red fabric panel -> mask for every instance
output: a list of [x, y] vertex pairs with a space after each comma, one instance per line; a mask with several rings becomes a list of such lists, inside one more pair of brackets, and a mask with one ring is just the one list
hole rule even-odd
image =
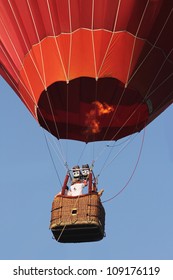
[[[111, 138], [124, 122], [124, 116], [128, 117], [132, 109], [140, 107], [135, 119], [128, 121], [117, 137], [119, 138], [143, 127], [146, 121], [149, 123], [171, 104], [173, 99], [173, 41], [169, 39], [172, 37], [173, 11], [173, 1], [153, 0], [108, 0], [75, 0], [71, 1], [65, 0], [51, 0], [45, 1], [39, 0], [35, 1], [13, 0], [9, 1], [1, 0], [0, 6], [1, 12], [0, 30], [1, 34], [1, 51], [0, 55], [2, 66], [1, 73], [6, 80], [13, 88], [34, 116], [42, 122], [39, 110], [43, 110], [45, 116], [48, 116], [51, 128], [52, 126], [48, 104], [42, 104], [46, 90], [49, 89], [48, 93], [51, 97], [51, 85], [58, 83], [58, 96], [55, 100], [54, 108], [56, 112], [57, 122], [60, 126], [63, 135], [64, 116], [67, 107], [59, 109], [59, 105], [68, 106], [63, 104], [64, 99], [59, 103], [59, 98], [65, 92], [60, 90], [59, 83], [62, 82], [75, 90], [73, 94], [78, 97], [80, 111], [94, 101], [107, 102], [113, 105], [115, 110], [116, 105], [120, 104], [119, 125], [113, 121], [108, 134]], [[77, 134], [78, 128], [85, 129], [85, 124], [72, 124], [70, 130], [70, 138], [81, 138]], [[102, 132], [92, 139], [102, 139], [106, 130], [105, 116], [103, 121]], [[113, 79], [114, 83], [106, 84], [107, 90], [101, 80], [109, 77]], [[75, 106], [70, 106], [71, 121], [77, 119], [73, 115]], [[87, 82], [81, 85], [81, 77], [88, 77]], [[150, 102], [151, 106], [149, 117], [147, 107]], [[74, 103], [73, 98], [69, 94], [69, 102]], [[80, 115], [80, 120], [84, 119], [85, 115]], [[47, 108], [47, 113], [42, 109]], [[56, 134], [53, 127], [52, 133]], [[39, 103], [40, 108], [36, 109]], [[64, 133], [63, 137], [68, 137]]]

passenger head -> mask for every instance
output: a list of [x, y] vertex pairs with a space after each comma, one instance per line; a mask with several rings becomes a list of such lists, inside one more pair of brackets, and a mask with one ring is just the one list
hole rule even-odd
[[75, 166], [72, 168], [73, 176], [75, 179], [79, 178], [81, 174], [80, 172], [80, 168], [77, 164], [77, 166]]
[[82, 176], [84, 177], [88, 177], [90, 171], [89, 166], [88, 164], [84, 164], [86, 165], [82, 165], [82, 169], [81, 173], [82, 171]]

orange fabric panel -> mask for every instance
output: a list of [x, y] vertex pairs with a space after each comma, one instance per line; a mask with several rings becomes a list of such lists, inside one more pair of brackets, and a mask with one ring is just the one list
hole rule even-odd
[[72, 46], [71, 53], [70, 74], [70, 79], [73, 79], [80, 76], [85, 76], [96, 77], [94, 63], [95, 65], [94, 58], [94, 52], [92, 42], [92, 35], [90, 30], [86, 30], [82, 29], [77, 31], [72, 34]]
[[[132, 72], [133, 71], [142, 49], [144, 42], [141, 40], [137, 39], [137, 41], [131, 34], [124, 32], [120, 32], [122, 33], [114, 33], [114, 35], [110, 39], [110, 43], [109, 48], [106, 49], [107, 54], [104, 60], [102, 60], [101, 65], [99, 77], [103, 77], [108, 76], [114, 77], [125, 83], [128, 81], [129, 76]], [[95, 42], [97, 42], [96, 45], [96, 50], [97, 48], [97, 43], [99, 47], [99, 41], [98, 37], [102, 37], [101, 33], [103, 32], [102, 31], [95, 32], [96, 36]], [[105, 55], [105, 48], [102, 52], [96, 51], [96, 53], [104, 53]]]
[[[136, 41], [135, 55], [133, 51], [134, 41], [134, 37], [127, 33], [115, 33], [112, 37], [112, 33], [104, 31], [95, 31], [92, 38], [92, 31], [82, 29], [77, 31], [72, 34], [63, 34], [57, 37], [57, 39], [50, 37], [43, 40], [41, 44], [35, 45], [30, 53], [25, 57], [24, 64], [25, 71], [21, 71], [22, 80], [26, 82], [27, 88], [32, 87], [35, 96], [35, 100], [38, 101], [41, 92], [52, 83], [56, 81], [65, 81], [74, 79], [81, 76], [97, 77], [97, 75], [100, 71], [99, 77], [111, 76], [118, 79], [124, 83], [127, 81], [128, 71], [132, 72], [139, 55], [143, 46], [143, 42]], [[27, 78], [25, 77], [25, 73], [27, 73]], [[28, 80], [30, 81], [30, 85], [28, 85]], [[31, 59], [30, 55], [32, 56], [33, 60]]]
[[[49, 37], [40, 43], [42, 44], [35, 45], [30, 53], [25, 57], [24, 64], [24, 68], [20, 72], [20, 79], [19, 83], [20, 91], [22, 87], [22, 94], [25, 95], [25, 99], [29, 102], [32, 96], [36, 105], [38, 101], [40, 96], [40, 95], [43, 90], [47, 88], [47, 86], [54, 82], [58, 80], [66, 80], [65, 72], [67, 74], [67, 59], [63, 59], [67, 55], [62, 55], [64, 48], [63, 49], [64, 44], [62, 42], [60, 46], [60, 53], [58, 49], [57, 39]], [[62, 41], [68, 42], [67, 36], [65, 35]], [[21, 84], [24, 84], [28, 90], [27, 92]], [[31, 112], [35, 114], [35, 109]], [[61, 52], [61, 60], [59, 54], [60, 54]], [[30, 94], [27, 93], [30, 92]]]

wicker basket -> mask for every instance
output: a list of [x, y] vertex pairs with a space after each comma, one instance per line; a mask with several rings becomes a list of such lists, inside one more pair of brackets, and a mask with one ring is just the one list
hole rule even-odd
[[96, 241], [100, 240], [104, 237], [105, 217], [105, 212], [103, 207], [101, 203], [99, 195], [95, 193], [75, 197], [67, 196], [58, 196], [53, 200], [52, 206], [50, 228], [51, 229], [55, 239], [60, 242], [68, 243], [69, 242], [85, 242]]

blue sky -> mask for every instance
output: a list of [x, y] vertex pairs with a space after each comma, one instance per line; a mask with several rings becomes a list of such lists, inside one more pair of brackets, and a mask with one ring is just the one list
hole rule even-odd
[[[93, 145], [88, 145], [85, 149], [85, 155], [81, 158], [80, 165], [87, 162], [91, 162], [93, 155], [96, 160], [94, 169], [96, 174], [100, 171], [111, 148], [110, 164], [104, 169], [99, 178], [99, 188], [104, 188], [103, 201], [107, 200], [115, 195], [129, 182], [121, 194], [104, 204], [106, 212], [106, 236], [102, 241], [90, 243], [72, 244], [61, 244], [53, 240], [49, 227], [51, 204], [54, 196], [60, 189], [60, 184], [57, 172], [62, 182], [65, 175], [65, 169], [58, 159], [56, 147], [51, 146], [57, 141], [52, 138], [39, 126], [11, 88], [0, 77], [0, 126], [1, 130], [0, 143], [0, 185], [1, 189], [0, 204], [0, 259], [61, 259], [65, 260], [76, 259], [91, 259], [95, 260], [104, 259], [173, 259], [173, 166], [173, 107], [171, 106], [159, 117], [145, 129], [145, 136], [143, 131], [134, 137], [130, 138], [129, 144], [123, 140], [115, 143], [110, 143], [113, 148], [105, 146], [109, 143], [97, 143]], [[75, 165], [84, 147], [83, 143], [70, 141], [62, 142], [65, 158], [69, 161], [69, 166]], [[45, 135], [47, 138], [56, 169], [53, 164], [46, 144]], [[135, 166], [142, 146], [142, 152], [136, 171]], [[135, 169], [135, 172], [130, 181], [129, 179]], [[144, 145], [141, 144], [144, 136]]]

